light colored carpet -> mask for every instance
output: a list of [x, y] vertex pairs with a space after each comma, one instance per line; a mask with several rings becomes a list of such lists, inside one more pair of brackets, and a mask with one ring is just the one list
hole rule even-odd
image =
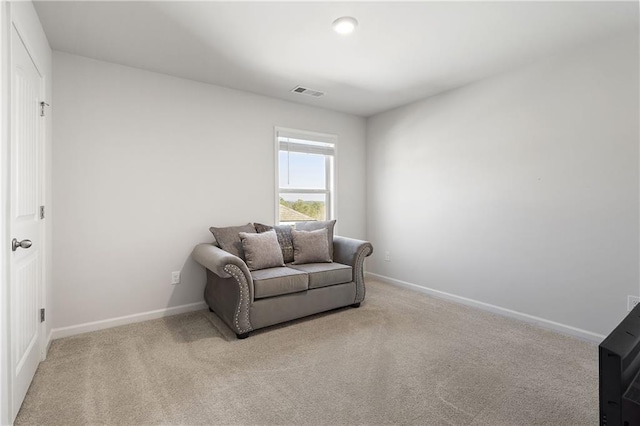
[[597, 346], [506, 318], [377, 282], [368, 282], [366, 300], [359, 309], [347, 308], [259, 331], [246, 340], [236, 340], [234, 335], [215, 315], [202, 311], [61, 339], [54, 341], [47, 360], [39, 368], [15, 424], [71, 425], [76, 424], [316, 424], [525, 425], [597, 425]]

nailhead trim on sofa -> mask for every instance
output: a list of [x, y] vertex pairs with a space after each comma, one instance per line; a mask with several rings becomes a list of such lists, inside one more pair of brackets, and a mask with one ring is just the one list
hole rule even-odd
[[240, 292], [240, 299], [234, 315], [234, 322], [238, 334], [241, 334], [249, 332], [253, 330], [250, 321], [249, 316], [250, 294], [249, 285], [243, 272], [237, 265], [228, 264], [224, 267], [224, 271], [233, 276], [238, 284]]
[[355, 272], [356, 292], [354, 303], [359, 303], [363, 301], [365, 297], [366, 292], [364, 280], [363, 268], [363, 264], [366, 257], [371, 254], [373, 248], [369, 245], [366, 245], [357, 253], [354, 271]]

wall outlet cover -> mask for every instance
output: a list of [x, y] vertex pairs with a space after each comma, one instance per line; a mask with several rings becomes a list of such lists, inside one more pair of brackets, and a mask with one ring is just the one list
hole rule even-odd
[[172, 274], [171, 284], [179, 284], [180, 282], [180, 271], [173, 271]]

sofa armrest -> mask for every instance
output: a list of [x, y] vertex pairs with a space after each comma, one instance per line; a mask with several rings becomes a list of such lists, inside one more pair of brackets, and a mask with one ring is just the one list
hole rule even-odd
[[373, 253], [373, 248], [370, 242], [361, 240], [338, 236], [334, 236], [334, 261], [336, 262], [355, 267], [358, 255], [362, 256], [363, 258], [368, 256]]
[[193, 257], [196, 261], [222, 278], [228, 278], [232, 276], [224, 269], [228, 265], [235, 265], [247, 276], [248, 280], [252, 279], [247, 266], [243, 260], [236, 256], [223, 250], [215, 245], [203, 243], [196, 246], [193, 251]]
[[203, 243], [196, 246], [193, 251], [192, 255], [195, 260], [203, 266], [211, 271], [221, 278], [234, 278], [239, 286], [241, 294], [246, 293], [247, 298], [246, 301], [253, 302], [254, 293], [252, 276], [246, 264], [243, 260], [236, 256], [223, 250], [215, 245]]
[[249, 311], [254, 297], [253, 281], [246, 263], [238, 257], [227, 252], [212, 244], [199, 244], [193, 250], [192, 257], [199, 263], [211, 272], [211, 279], [208, 279], [205, 291], [205, 299], [210, 308], [215, 310], [237, 335], [245, 334], [252, 330]]
[[353, 279], [356, 284], [356, 295], [354, 303], [361, 303], [365, 296], [364, 271], [364, 260], [367, 256], [371, 255], [373, 251], [373, 247], [370, 242], [338, 236], [334, 236], [334, 261], [340, 263], [353, 267]]

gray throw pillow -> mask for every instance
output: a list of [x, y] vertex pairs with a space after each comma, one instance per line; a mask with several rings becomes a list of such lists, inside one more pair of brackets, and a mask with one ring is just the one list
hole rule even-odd
[[294, 249], [294, 260], [293, 264], [320, 263], [324, 263], [333, 262], [329, 254], [328, 240], [327, 236], [328, 230], [324, 228], [313, 231], [302, 231], [292, 230], [293, 243]]
[[288, 225], [271, 226], [258, 223], [254, 223], [254, 226], [257, 232], [260, 233], [266, 232], [271, 230], [275, 230], [278, 242], [282, 251], [283, 259], [285, 263], [289, 263], [293, 262], [294, 258], [294, 253], [292, 235], [291, 236], [292, 227]]
[[239, 236], [242, 242], [248, 268], [253, 271], [254, 270], [285, 266], [280, 247], [274, 230], [258, 234], [252, 233], [239, 232]]
[[333, 260], [333, 243], [334, 229], [336, 220], [329, 221], [320, 221], [298, 222], [296, 223], [295, 228], [297, 230], [307, 231], [311, 231], [321, 229], [327, 229], [328, 233], [327, 234], [329, 249], [330, 260]]
[[245, 260], [242, 244], [239, 235], [240, 232], [252, 233], [256, 233], [254, 226], [250, 223], [240, 226], [225, 227], [223, 228], [210, 227], [209, 229], [214, 236], [219, 247], [224, 250], [244, 260]]

